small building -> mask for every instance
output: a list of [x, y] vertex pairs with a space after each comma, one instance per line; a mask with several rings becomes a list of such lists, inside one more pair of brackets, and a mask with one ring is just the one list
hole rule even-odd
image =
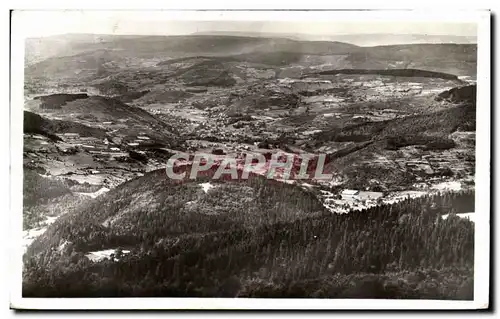
[[354, 190], [347, 189], [343, 190], [341, 194], [343, 200], [344, 199], [352, 199], [358, 196], [359, 194], [359, 190]]
[[383, 192], [369, 191], [362, 191], [361, 193], [360, 191], [357, 197], [361, 200], [376, 200], [382, 197], [383, 197]]
[[67, 138], [77, 138], [79, 137], [79, 133], [64, 133], [63, 136]]

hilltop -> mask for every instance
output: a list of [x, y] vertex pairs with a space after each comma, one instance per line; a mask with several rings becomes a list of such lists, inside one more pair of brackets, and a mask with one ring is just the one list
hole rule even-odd
[[435, 98], [440, 101], [443, 100], [447, 100], [454, 103], [466, 102], [470, 102], [475, 104], [477, 91], [477, 85], [467, 85], [469, 86], [456, 87], [452, 89], [442, 92]]
[[[66, 43], [66, 50], [59, 52], [52, 50], [53, 54], [67, 56], [81, 53], [83, 48], [88, 51], [95, 50], [135, 50], [140, 56], [155, 53], [201, 53], [215, 55], [225, 55], [239, 53], [285, 51], [290, 51], [314, 54], [324, 54], [342, 52], [356, 47], [355, 45], [339, 42], [317, 41], [313, 42], [307, 41], [299, 41], [276, 37], [269, 38], [240, 36], [206, 35], [149, 36], [97, 35], [74, 34], [76, 35], [62, 35], [39, 39], [27, 39], [27, 52], [39, 51], [41, 55], [45, 50], [51, 53], [45, 46], [49, 44], [60, 43]], [[68, 54], [71, 50], [74, 54]]]
[[[388, 298], [441, 298], [470, 301], [473, 290], [473, 223], [456, 217], [441, 220], [441, 214], [456, 211], [464, 202], [470, 203], [471, 193], [448, 194], [410, 200], [391, 206], [381, 206], [345, 215], [326, 214], [303, 216], [301, 208], [317, 205], [297, 189], [276, 185], [261, 184], [256, 180], [245, 185], [218, 185], [206, 191], [194, 183], [160, 190], [164, 194], [161, 206], [155, 197], [159, 189], [141, 188], [136, 198], [116, 203], [110, 201], [126, 194], [126, 188], [155, 182], [157, 172], [142, 178], [132, 181], [57, 221], [29, 248], [24, 275], [23, 297], [123, 297], [127, 296], [144, 297], [263, 297]], [[246, 203], [251, 200], [251, 189], [260, 184], [258, 191], [275, 196], [259, 196], [252, 207], [272, 204], [275, 199], [281, 198], [276, 208], [292, 205], [300, 215], [274, 223], [265, 215], [274, 209], [267, 208], [256, 215]], [[174, 201], [175, 192], [183, 188], [183, 195], [206, 205], [205, 210], [190, 213], [183, 210], [183, 203]], [[222, 193], [216, 192], [219, 187], [230, 187]], [[445, 284], [437, 287], [436, 280], [444, 280]], [[64, 284], [69, 280], [75, 280], [73, 285]], [[231, 201], [230, 208], [224, 206]]]
[[[381, 70], [373, 69], [337, 69], [335, 70], [323, 71], [316, 74], [321, 75], [325, 75], [348, 74], [377, 74], [385, 76], [412, 77], [420, 77], [441, 78], [447, 80], [454, 80], [458, 81], [458, 77], [455, 75], [440, 72], [436, 72], [414, 69], [385, 69]], [[302, 77], [311, 77], [311, 74], [307, 74]]]
[[256, 37], [277, 38], [286, 38], [301, 41], [326, 41], [333, 42], [338, 41], [353, 44], [359, 46], [367, 46], [369, 47], [381, 45], [408, 44], [438, 44], [449, 43], [472, 44], [477, 43], [477, 36], [462, 36], [440, 35], [418, 34], [392, 34], [388, 33], [364, 34], [340, 34], [324, 35], [293, 33], [252, 32], [218, 31], [208, 31], [206, 32], [196, 32], [192, 35], [215, 35]]
[[[37, 254], [51, 247], [55, 248], [65, 241], [72, 242], [76, 250], [85, 253], [92, 250], [99, 250], [121, 245], [131, 248], [146, 244], [144, 237], [152, 246], [156, 242], [179, 236], [207, 233], [243, 227], [251, 230], [260, 225], [271, 224], [325, 214], [325, 209], [313, 194], [299, 188], [254, 175], [249, 180], [227, 180], [213, 181], [207, 176], [192, 181], [188, 180], [180, 183], [168, 178], [164, 170], [156, 170], [148, 173], [141, 177], [125, 182], [97, 199], [79, 207], [74, 213], [64, 215], [41, 237], [30, 247], [28, 254]], [[204, 189], [205, 185], [209, 185], [209, 189]]]
[[64, 117], [68, 119], [76, 118], [94, 125], [100, 125], [104, 122], [128, 122], [129, 128], [138, 127], [142, 127], [147, 130], [153, 130], [157, 129], [161, 130], [160, 136], [167, 136], [172, 134], [168, 129], [168, 125], [156, 117], [143, 109], [126, 104], [115, 98], [100, 96], [88, 96], [85, 94], [51, 94], [53, 95], [35, 97], [35, 101], [41, 101], [38, 107], [32, 105], [30, 108], [48, 116]]
[[46, 136], [54, 140], [62, 140], [55, 134], [73, 133], [77, 133], [81, 136], [93, 136], [99, 138], [103, 138], [107, 136], [106, 132], [102, 129], [90, 127], [76, 122], [57, 120], [50, 120], [29, 111], [24, 111], [24, 133], [37, 134]]

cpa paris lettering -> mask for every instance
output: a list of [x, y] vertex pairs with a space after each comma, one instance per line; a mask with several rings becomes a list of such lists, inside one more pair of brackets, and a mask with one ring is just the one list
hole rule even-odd
[[331, 179], [333, 175], [324, 172], [326, 158], [326, 154], [293, 154], [282, 152], [276, 152], [269, 158], [259, 153], [244, 153], [237, 156], [228, 155], [220, 156], [203, 153], [195, 153], [194, 155], [185, 153], [178, 153], [169, 158], [166, 167], [166, 171], [167, 177], [174, 180], [191, 179], [193, 180], [215, 170], [211, 179], [220, 179], [221, 177], [233, 179], [248, 179], [251, 173], [264, 176], [268, 179], [303, 180], [311, 179], [320, 180], [326, 180]]

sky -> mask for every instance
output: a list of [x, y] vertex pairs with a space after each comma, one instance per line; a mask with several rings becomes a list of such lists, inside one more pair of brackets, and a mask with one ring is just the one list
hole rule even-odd
[[[207, 12], [124, 11], [13, 11], [13, 32], [18, 31], [27, 37], [39, 37], [69, 33], [161, 35], [190, 34], [196, 32], [224, 31], [239, 32], [257, 32], [322, 35], [359, 34], [374, 34], [379, 33], [477, 36], [477, 25], [473, 21], [452, 19], [452, 15], [440, 15], [438, 19], [432, 19], [432, 15], [421, 14], [417, 15], [393, 14], [383, 15], [377, 12], [345, 13], [341, 12], [313, 14], [307, 14], [272, 12], [231, 12], [227, 13]], [[302, 20], [295, 20], [297, 16]]]

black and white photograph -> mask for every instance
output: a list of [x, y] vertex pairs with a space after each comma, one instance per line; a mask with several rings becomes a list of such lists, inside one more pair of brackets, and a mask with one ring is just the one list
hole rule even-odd
[[18, 273], [12, 306], [26, 309], [55, 308], [151, 308], [141, 301], [157, 300], [156, 308], [175, 308], [218, 307], [255, 308], [262, 300], [267, 308], [405, 307], [397, 302], [428, 302], [436, 308], [477, 308], [488, 304], [490, 115], [489, 68], [489, 11], [472, 11], [455, 15], [411, 12], [313, 11], [214, 12], [184, 11], [12, 11], [11, 163], [12, 167], [13, 239], [17, 246], [13, 264]]

